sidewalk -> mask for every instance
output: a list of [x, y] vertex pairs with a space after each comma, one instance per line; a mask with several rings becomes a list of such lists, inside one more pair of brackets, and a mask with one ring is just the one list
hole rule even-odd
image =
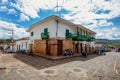
[[2, 69], [6, 69], [5, 63], [3, 59], [2, 58], [2, 52], [0, 52], [0, 71]]

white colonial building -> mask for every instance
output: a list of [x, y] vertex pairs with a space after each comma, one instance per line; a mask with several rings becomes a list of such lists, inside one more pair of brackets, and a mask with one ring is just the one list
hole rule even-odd
[[23, 51], [27, 52], [29, 48], [29, 37], [26, 37], [18, 39], [15, 41], [14, 49], [14, 52], [18, 52]]
[[[30, 45], [33, 52], [33, 53], [44, 54], [42, 53], [50, 55], [54, 54], [56, 56], [58, 54], [62, 55], [66, 49], [70, 49], [74, 52], [73, 53], [92, 52], [93, 52], [95, 36], [96, 33], [93, 31], [81, 25], [75, 24], [59, 17], [54, 15], [52, 16], [51, 16], [45, 19], [30, 26], [30, 29], [29, 27], [28, 32], [30, 32], [30, 40], [29, 47]], [[51, 51], [56, 51], [54, 52]]]

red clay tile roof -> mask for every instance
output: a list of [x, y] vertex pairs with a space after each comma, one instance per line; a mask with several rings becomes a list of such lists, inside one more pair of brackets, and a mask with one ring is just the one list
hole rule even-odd
[[18, 39], [15, 41], [27, 40], [29, 40], [29, 37], [26, 37]]

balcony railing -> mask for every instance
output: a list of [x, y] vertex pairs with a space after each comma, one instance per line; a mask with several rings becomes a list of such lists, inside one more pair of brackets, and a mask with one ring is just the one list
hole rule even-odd
[[78, 34], [72, 34], [72, 40], [83, 41], [92, 41], [96, 39], [93, 37], [88, 37], [84, 35]]
[[66, 30], [65, 37], [66, 35], [66, 39], [71, 39], [72, 38], [72, 34], [68, 31], [70, 30]]
[[89, 37], [88, 36], [87, 41], [94, 41], [96, 39], [93, 37]]
[[49, 33], [48, 32], [46, 33], [41, 33], [41, 38], [44, 39], [48, 39], [49, 37]]

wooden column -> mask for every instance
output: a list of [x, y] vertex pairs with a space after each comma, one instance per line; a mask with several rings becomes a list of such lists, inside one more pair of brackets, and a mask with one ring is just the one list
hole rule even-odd
[[85, 46], [82, 42], [82, 50], [83, 48], [82, 52], [85, 53]]

